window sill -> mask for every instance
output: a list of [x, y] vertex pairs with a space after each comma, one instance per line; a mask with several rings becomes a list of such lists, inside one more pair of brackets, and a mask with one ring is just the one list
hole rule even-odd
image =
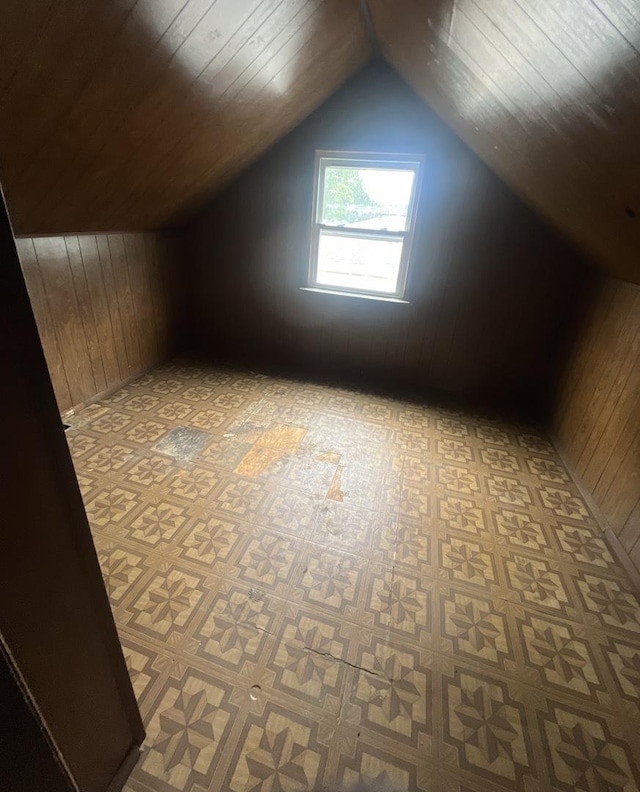
[[408, 300], [396, 297], [387, 296], [344, 291], [334, 290], [328, 288], [312, 287], [300, 287], [301, 291], [345, 297], [394, 303], [407, 305], [410, 304]]

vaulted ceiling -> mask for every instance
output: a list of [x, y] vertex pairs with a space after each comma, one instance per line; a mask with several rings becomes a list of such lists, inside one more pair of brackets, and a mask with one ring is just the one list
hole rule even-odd
[[151, 229], [174, 223], [193, 206], [236, 174], [313, 111], [370, 58], [371, 48], [356, 0], [3, 0], [0, 15], [0, 173], [17, 233]]
[[[360, 0], [4, 0], [0, 28], [0, 170], [16, 230], [22, 233], [155, 228], [177, 223], [298, 124], [376, 53]], [[520, 195], [612, 274], [640, 282], [640, 2], [630, 0], [369, 0], [370, 18], [383, 56], [473, 149]]]
[[385, 57], [398, 72], [512, 188], [615, 276], [640, 282], [640, 4], [637, 0], [392, 0], [368, 0]]

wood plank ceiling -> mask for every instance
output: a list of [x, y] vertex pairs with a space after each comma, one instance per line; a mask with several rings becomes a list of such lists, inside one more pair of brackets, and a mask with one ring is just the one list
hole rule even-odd
[[371, 50], [357, 0], [51, 0], [4, 0], [0, 25], [0, 171], [16, 233], [39, 233], [154, 229], [169, 225], [255, 159], [315, 109], [370, 58]]
[[404, 78], [505, 181], [612, 274], [623, 279], [640, 282], [640, 2], [636, 0], [393, 0], [368, 0], [385, 57]]
[[[25, 0], [4, 0], [0, 30], [0, 170], [17, 232], [26, 233], [155, 229], [177, 223], [315, 109], [373, 55], [358, 0]], [[640, 283], [640, 2], [628, 0], [368, 0], [384, 57], [474, 150], [518, 193], [612, 274]]]

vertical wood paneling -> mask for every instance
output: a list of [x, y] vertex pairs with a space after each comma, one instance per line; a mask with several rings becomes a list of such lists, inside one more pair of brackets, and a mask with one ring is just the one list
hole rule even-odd
[[[204, 351], [259, 366], [286, 367], [293, 371], [370, 380], [391, 387], [450, 394], [457, 398], [544, 411], [559, 341], [575, 307], [582, 264], [574, 252], [510, 192], [385, 65], [377, 64], [370, 66], [205, 209], [186, 230], [194, 249], [187, 275], [193, 275], [189, 305], [195, 335]], [[301, 291], [306, 286], [315, 152], [321, 150], [423, 153], [425, 165], [407, 294], [408, 305]]]
[[94, 311], [85, 273], [84, 264], [77, 236], [69, 236], [65, 239], [78, 310], [81, 318], [87, 350], [90, 360], [95, 392], [99, 393], [106, 390], [107, 384], [101, 352]]
[[555, 416], [556, 432], [560, 446], [636, 567], [640, 568], [640, 287], [623, 281], [604, 279], [596, 285], [591, 306], [572, 353], [561, 385]]
[[107, 239], [113, 275], [113, 281], [123, 332], [128, 369], [128, 376], [141, 369], [141, 360], [137, 322], [136, 309], [132, 293], [129, 268], [125, 253], [123, 234], [108, 234]]
[[153, 316], [154, 332], [154, 342], [156, 349], [156, 354], [160, 355], [161, 351], [167, 345], [167, 336], [166, 319], [171, 313], [166, 293], [168, 287], [162, 279], [163, 268], [159, 256], [157, 240], [153, 234], [143, 234], [142, 238], [145, 246], [145, 258], [148, 263], [149, 301], [149, 306]]
[[88, 293], [93, 315], [94, 325], [98, 339], [105, 380], [105, 389], [109, 388], [122, 380], [115, 344], [115, 338], [110, 314], [109, 303], [105, 287], [104, 275], [98, 248], [97, 239], [94, 235], [79, 235], [78, 240], [83, 262], [83, 266], [88, 286]]
[[104, 234], [96, 235], [96, 241], [102, 275], [107, 306], [113, 338], [114, 349], [118, 365], [118, 381], [122, 381], [130, 375], [130, 368], [124, 332], [119, 299], [112, 261], [108, 236]]
[[86, 365], [86, 342], [82, 325], [79, 318], [65, 241], [65, 237], [43, 237], [34, 239], [34, 245], [46, 298], [46, 302], [49, 313], [54, 317], [54, 328], [58, 344], [58, 349], [64, 365], [72, 404], [78, 404], [83, 401], [83, 395], [95, 389], [90, 365]]
[[26, 282], [28, 286], [32, 307], [39, 331], [44, 353], [48, 363], [50, 375], [59, 405], [64, 405], [63, 409], [71, 405], [72, 401], [62, 355], [58, 345], [54, 319], [49, 309], [46, 299], [46, 294], [34, 246], [34, 240], [25, 238], [16, 240], [16, 244]]
[[170, 278], [176, 257], [167, 234], [109, 234], [28, 238], [18, 239], [18, 250], [59, 407], [63, 411], [82, 404], [163, 360], [176, 348], [177, 316], [168, 290], [176, 285]]
[[[123, 238], [128, 266], [129, 275], [133, 293], [147, 295], [146, 299], [136, 300], [135, 305], [138, 332], [137, 336], [142, 361], [157, 359], [157, 347], [156, 343], [157, 331], [155, 324], [151, 295], [152, 287], [150, 279], [150, 262], [147, 253], [144, 234], [123, 234]], [[139, 266], [131, 267], [131, 262], [140, 262]]]

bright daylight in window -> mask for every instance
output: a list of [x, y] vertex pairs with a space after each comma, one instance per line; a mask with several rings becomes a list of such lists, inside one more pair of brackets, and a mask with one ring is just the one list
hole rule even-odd
[[412, 237], [414, 229], [420, 166], [420, 158], [380, 154], [345, 154], [320, 152], [317, 157], [315, 196], [309, 286], [316, 289], [374, 296], [404, 298]]

